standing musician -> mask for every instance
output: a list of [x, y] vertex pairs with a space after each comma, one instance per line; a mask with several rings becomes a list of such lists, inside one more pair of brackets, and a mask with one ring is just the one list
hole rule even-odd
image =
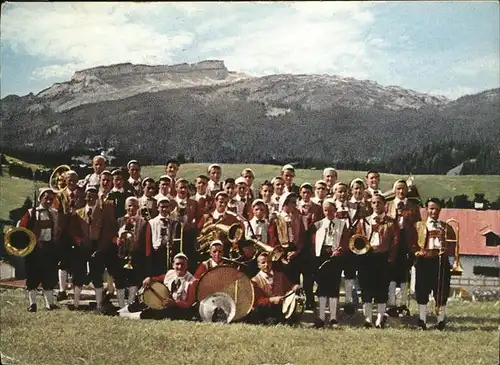
[[127, 190], [131, 190], [137, 198], [141, 197], [143, 195], [142, 188], [141, 166], [137, 160], [132, 160], [127, 163], [127, 167], [129, 175], [127, 182], [127, 186], [128, 184]]
[[385, 314], [388, 297], [389, 273], [389, 265], [394, 261], [397, 251], [399, 228], [395, 220], [387, 216], [385, 212], [385, 197], [382, 195], [374, 195], [371, 199], [371, 205], [373, 210], [373, 214], [367, 218], [366, 234], [371, 248], [368, 252], [360, 257], [359, 274], [359, 280], [362, 292], [363, 306], [363, 313], [365, 317], [365, 327], [370, 328], [373, 326], [372, 321], [372, 300], [377, 304], [377, 318], [375, 324], [376, 328], [383, 328], [385, 324], [386, 314]]
[[[197, 237], [197, 224], [201, 218], [201, 214], [197, 201], [189, 197], [188, 190], [188, 186], [189, 182], [185, 179], [181, 178], [176, 181], [176, 193], [175, 201], [177, 205], [173, 215], [182, 225], [183, 229], [183, 233], [182, 237], [183, 245], [179, 252], [185, 253], [190, 259], [188, 270], [192, 271], [195, 269], [197, 261], [196, 245]], [[180, 224], [179, 226], [179, 236], [180, 234]]]
[[114, 216], [117, 217], [121, 217], [126, 214], [125, 207], [125, 202], [127, 198], [134, 195], [134, 193], [124, 188], [124, 180], [123, 171], [119, 169], [116, 169], [111, 172], [112, 177], [113, 187], [108, 195], [108, 200], [113, 202], [114, 208], [115, 209]]
[[59, 236], [58, 212], [52, 206], [55, 195], [53, 190], [49, 188], [43, 188], [39, 190], [39, 205], [33, 212], [33, 209], [28, 210], [20, 221], [19, 226], [30, 230], [36, 235], [36, 243], [35, 247], [31, 253], [25, 257], [26, 275], [26, 287], [28, 292], [29, 304], [28, 312], [37, 312], [36, 298], [38, 285], [42, 284], [45, 307], [48, 311], [58, 307], [54, 304], [53, 289], [57, 282], [57, 276]]
[[117, 297], [120, 308], [125, 307], [125, 288], [128, 288], [128, 300], [129, 304], [133, 303], [138, 288], [145, 277], [150, 276], [151, 268], [152, 243], [146, 234], [148, 223], [144, 218], [139, 215], [139, 200], [133, 196], [126, 199], [126, 208], [127, 214], [123, 217], [118, 218], [117, 225], [119, 227], [118, 236], [112, 240], [118, 247], [116, 270], [112, 275], [115, 281]]
[[270, 226], [269, 221], [266, 217], [266, 205], [262, 199], [256, 199], [252, 202], [253, 218], [249, 220], [244, 222], [245, 230], [245, 237], [248, 239], [256, 239], [268, 245], [270, 241]]
[[[431, 290], [436, 303], [437, 322], [437, 329], [444, 330], [446, 325], [445, 318], [447, 301], [450, 291], [451, 270], [449, 258], [454, 256], [456, 241], [456, 235], [454, 229], [447, 223], [439, 220], [441, 208], [441, 202], [436, 198], [432, 198], [427, 201], [426, 207], [427, 209], [427, 219], [416, 223], [416, 227], [418, 238], [415, 256], [416, 281], [415, 285], [416, 297], [419, 308], [419, 317], [418, 326], [423, 330], [427, 330], [427, 305]], [[445, 240], [449, 237], [449, 241]]]
[[271, 180], [271, 184], [273, 185], [273, 194], [271, 197], [271, 207], [270, 214], [278, 214], [279, 212], [279, 202], [281, 197], [284, 193], [284, 189], [285, 183], [284, 179], [280, 176], [277, 176]]
[[[364, 192], [365, 188], [363, 180], [356, 178], [350, 183], [351, 193], [351, 198], [348, 203], [350, 223], [349, 227], [351, 235], [358, 234], [366, 235], [365, 228], [366, 218], [373, 213], [370, 205], [364, 198]], [[351, 315], [354, 311], [353, 289], [357, 291], [355, 287], [356, 272], [359, 266], [358, 256], [350, 251], [345, 256], [344, 279], [345, 277], [345, 312]]]
[[171, 218], [170, 215], [172, 206], [169, 198], [163, 196], [157, 203], [159, 215], [149, 221], [149, 225], [146, 234], [150, 239], [152, 244], [151, 261], [151, 276], [158, 276], [172, 269], [175, 255], [180, 253], [180, 246], [174, 242], [175, 233], [178, 221]]
[[279, 214], [271, 220], [271, 240], [273, 247], [280, 245], [284, 250], [286, 254], [284, 260], [282, 260], [283, 265], [283, 271], [292, 283], [300, 283], [300, 274], [308, 271], [305, 267], [307, 263], [307, 251], [310, 247], [305, 247], [305, 229], [303, 224], [302, 217], [296, 206], [297, 202], [297, 195], [293, 193], [285, 193], [280, 197]]
[[57, 194], [59, 218], [59, 222], [61, 233], [61, 244], [59, 252], [59, 270], [58, 274], [59, 280], [59, 286], [58, 301], [63, 300], [67, 298], [66, 290], [67, 286], [68, 270], [70, 270], [73, 254], [72, 249], [75, 244], [72, 238], [70, 230], [70, 223], [77, 210], [85, 205], [85, 193], [82, 188], [78, 187], [78, 175], [74, 170], [70, 170], [65, 173], [66, 183], [66, 187]]
[[207, 189], [208, 185], [209, 178], [205, 175], [200, 175], [195, 179], [196, 193], [193, 199], [197, 201], [201, 214], [207, 214], [211, 212], [214, 208], [214, 200], [213, 196], [209, 194]]
[[207, 172], [210, 179], [207, 186], [208, 190], [208, 193], [215, 197], [215, 196], [218, 192], [223, 190], [223, 181], [221, 181], [222, 171], [222, 169], [220, 165], [216, 164], [211, 164], [208, 168]]
[[295, 169], [292, 165], [288, 164], [284, 166], [283, 167], [281, 171], [281, 177], [283, 178], [284, 182], [284, 192], [290, 192], [294, 193], [298, 195], [299, 193], [299, 187], [293, 182], [295, 175]]
[[104, 204], [98, 200], [98, 192], [96, 187], [88, 186], [86, 190], [86, 206], [77, 210], [77, 214], [74, 217], [71, 225], [73, 238], [77, 244], [74, 249], [76, 254], [73, 262], [74, 268], [73, 272], [74, 292], [74, 308], [78, 311], [82, 286], [88, 283], [87, 274], [87, 262], [89, 263], [90, 279], [95, 289], [95, 294], [97, 306], [96, 311], [102, 313], [103, 309], [103, 275], [106, 267], [110, 268], [113, 264], [114, 248], [112, 242], [113, 237], [116, 231], [116, 222], [113, 205], [109, 204]]
[[323, 208], [312, 201], [313, 189], [312, 185], [309, 183], [303, 183], [300, 187], [300, 195], [301, 199], [298, 202], [297, 206], [302, 218], [304, 226], [306, 246], [312, 248], [309, 250], [305, 250], [303, 254], [303, 286], [306, 297], [306, 310], [312, 310], [314, 306], [314, 295], [313, 290], [315, 265], [313, 245], [310, 229], [315, 223], [323, 218]]
[[241, 172], [241, 176], [245, 181], [248, 188], [247, 193], [247, 198], [251, 201], [252, 201], [258, 197], [258, 192], [254, 186], [253, 185], [255, 178], [254, 171], [250, 168], [246, 168]]
[[98, 190], [99, 202], [103, 202], [107, 200], [113, 186], [111, 171], [105, 170], [101, 172], [99, 180]]
[[98, 156], [93, 157], [92, 162], [93, 173], [86, 176], [84, 180], [85, 182], [85, 186], [91, 186], [98, 187], [100, 183], [100, 174], [105, 170], [107, 161], [106, 161], [105, 157], [101, 155], [96, 155]]
[[325, 181], [326, 185], [326, 195], [329, 199], [330, 198], [334, 197], [335, 191], [334, 192], [334, 187], [337, 181], [338, 177], [337, 171], [333, 168], [329, 167], [324, 169], [323, 174], [323, 181]]
[[158, 215], [157, 202], [154, 197], [156, 194], [156, 183], [153, 178], [147, 177], [142, 181], [142, 185], [143, 195], [139, 199], [140, 212], [141, 216], [147, 220], [150, 220]]
[[162, 198], [168, 198], [169, 200], [173, 200], [173, 197], [171, 193], [172, 186], [174, 183], [172, 179], [167, 175], [162, 175], [159, 179], [157, 183], [158, 187], [158, 194], [153, 197], [157, 200], [157, 201]]
[[174, 159], [169, 159], [171, 160], [168, 160], [165, 166], [165, 174], [171, 178], [172, 184], [170, 194], [175, 197], [176, 193], [176, 188], [175, 184], [177, 179], [177, 174], [179, 170], [180, 166], [180, 162], [178, 160]]
[[243, 210], [241, 215], [247, 219], [251, 218], [251, 214], [252, 204], [253, 199], [250, 199], [248, 195], [249, 188], [247, 185], [246, 180], [242, 177], [238, 177], [235, 181], [237, 193], [235, 197], [236, 200], [244, 204]]
[[265, 182], [260, 185], [259, 195], [266, 205], [267, 209], [266, 216], [268, 218], [270, 218], [270, 211], [271, 213], [273, 207], [272, 202], [272, 197], [274, 193], [273, 187], [272, 183], [266, 180]]
[[317, 180], [314, 186], [314, 191], [315, 195], [312, 199], [312, 201], [320, 206], [322, 206], [323, 202], [327, 197], [327, 186], [325, 181], [323, 180]]
[[228, 195], [229, 199], [227, 209], [236, 215], [243, 216], [245, 208], [245, 203], [242, 202], [236, 199], [236, 184], [235, 179], [231, 178], [227, 178], [224, 183], [224, 192]]
[[337, 218], [343, 220], [346, 224], [347, 228], [351, 228], [351, 219], [349, 214], [348, 195], [348, 187], [345, 183], [341, 182], [337, 182], [334, 187], [335, 193], [335, 201], [337, 210], [336, 215]]
[[173, 269], [168, 270], [165, 274], [157, 276], [144, 278], [143, 286], [148, 287], [152, 281], [162, 282], [169, 290], [171, 296], [163, 302], [164, 309], [158, 310], [148, 308], [140, 314], [140, 319], [176, 319], [191, 320], [196, 314], [194, 309], [195, 297], [196, 281], [191, 273], [187, 270], [188, 264], [188, 257], [182, 253], [178, 253], [174, 258], [173, 265]]
[[282, 272], [273, 270], [273, 265], [270, 254], [266, 252], [261, 252], [257, 258], [257, 263], [260, 270], [251, 280], [254, 287], [255, 295], [253, 308], [253, 312], [249, 317], [250, 322], [261, 324], [269, 324], [273, 325], [279, 323], [285, 323], [285, 318], [282, 312], [282, 304], [286, 293], [291, 289], [295, 292], [300, 286], [297, 284], [293, 286]]
[[210, 245], [210, 258], [207, 260], [200, 263], [194, 275], [195, 279], [200, 279], [206, 272], [212, 268], [223, 264], [223, 253], [224, 245], [222, 241], [218, 240], [214, 240]]
[[[388, 304], [389, 307], [388, 312], [391, 316], [396, 316], [400, 313], [409, 313], [408, 306], [408, 284], [410, 280], [410, 270], [413, 264], [414, 259], [411, 247], [415, 247], [416, 239], [415, 223], [421, 220], [420, 210], [417, 204], [407, 198], [408, 188], [407, 184], [405, 180], [397, 180], [392, 187], [396, 195], [394, 200], [387, 203], [387, 215], [396, 220], [400, 228], [398, 242], [398, 250], [396, 258], [390, 271], [389, 297]], [[396, 307], [396, 286], [400, 285], [401, 300], [400, 307]]]
[[348, 245], [350, 235], [348, 230], [344, 221], [336, 218], [336, 206], [333, 199], [326, 199], [323, 203], [324, 218], [313, 225], [310, 229], [316, 259], [315, 272], [315, 279], [318, 285], [317, 294], [319, 298], [319, 317], [315, 322], [315, 328], [325, 327], [326, 319], [325, 311], [327, 302], [329, 303], [330, 315], [329, 325], [333, 326], [337, 325], [337, 309], [340, 290], [341, 274], [344, 266], [343, 259], [345, 255], [349, 250]]
[[380, 179], [380, 175], [377, 171], [373, 170], [369, 170], [366, 175], [365, 178], [365, 183], [366, 181], [367, 188], [365, 192], [365, 198], [368, 199], [377, 194], [382, 194], [382, 192], [379, 188]]

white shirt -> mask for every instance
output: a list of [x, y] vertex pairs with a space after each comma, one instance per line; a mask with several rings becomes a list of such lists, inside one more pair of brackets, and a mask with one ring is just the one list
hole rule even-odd
[[123, 187], [119, 189], [115, 187], [114, 186], [111, 190], [111, 192], [125, 193], [123, 192], [125, 191]]
[[157, 201], [161, 198], [168, 198], [170, 200], [174, 199], [170, 194], [166, 195], [166, 196], [161, 193], [158, 193], [155, 197], [154, 195], [154, 199], [158, 200]]
[[[314, 224], [316, 228], [315, 241], [315, 248], [316, 256], [319, 257], [321, 253], [322, 245], [329, 246], [333, 249], [335, 249], [339, 246], [345, 222], [339, 219], [330, 220], [326, 217], [321, 220], [315, 223]], [[333, 228], [329, 223], [333, 222]]]
[[90, 210], [92, 213], [91, 218], [94, 214], [96, 205], [95, 207], [95, 205], [93, 206], [89, 206], [88, 203], [85, 207], [85, 214], [87, 217]]
[[[429, 237], [428, 248], [431, 249], [441, 249], [442, 247], [440, 239], [437, 237]], [[436, 227], [433, 222], [433, 221], [434, 220], [429, 217], [428, 216], [426, 223], [426, 227], [428, 231], [434, 231], [443, 228], [440, 222], [438, 220]]]
[[275, 193], [271, 196], [270, 202], [271, 206], [270, 213], [278, 213], [279, 209], [279, 204], [280, 196]]
[[245, 205], [246, 204], [241, 201], [237, 200], [234, 198], [228, 202], [228, 208], [236, 208], [236, 213], [239, 215], [243, 215], [244, 211]]
[[[58, 220], [57, 210], [53, 208], [46, 209], [40, 204], [36, 209], [37, 220], [44, 221], [50, 220], [52, 218], [53, 221], [54, 233], [57, 232], [57, 228]], [[45, 229], [40, 229], [40, 233], [39, 240], [43, 242], [51, 241], [53, 237], [52, 236], [52, 228], [43, 228]], [[31, 216], [32, 209], [30, 209], [29, 211]]]
[[[164, 241], [168, 241], [170, 236], [170, 230], [171, 226], [168, 224], [171, 220], [167, 217], [164, 217], [159, 215], [149, 221], [151, 228], [152, 243], [153, 249], [158, 250]], [[161, 235], [162, 228], [167, 228], [166, 236]], [[168, 219], [166, 226], [161, 219]]]
[[207, 194], [211, 193], [212, 192], [217, 192], [222, 190], [222, 181], [216, 182], [210, 179], [207, 184]]
[[207, 199], [207, 194], [203, 195], [201, 195], [197, 192], [194, 197], [194, 199], [198, 202], [201, 198], [206, 199]]
[[366, 226], [366, 231], [367, 237], [371, 238], [370, 239], [370, 245], [373, 247], [381, 246], [380, 245], [382, 237], [381, 238], [379, 232], [375, 231], [372, 232], [372, 225], [376, 225], [377, 224], [375, 220], [378, 217], [382, 219], [385, 217], [385, 213], [378, 215], [374, 213], [369, 217], [367, 218], [367, 222], [370, 224]]
[[258, 220], [255, 216], [249, 221], [244, 221], [245, 229], [245, 235], [247, 239], [252, 239], [252, 229], [258, 239], [262, 242], [266, 244], [268, 243], [268, 234], [269, 222], [265, 219], [262, 220], [265, 222], [257, 222]]
[[272, 286], [274, 282], [274, 273], [272, 269], [269, 273], [270, 274], [267, 274], [261, 270], [257, 275], [259, 275], [264, 281], [267, 285]]
[[156, 200], [153, 198], [149, 198], [144, 195], [139, 198], [139, 209], [146, 207], [149, 209], [153, 209], [156, 204]]
[[[172, 269], [167, 272], [164, 279], [164, 283], [171, 292], [172, 299], [176, 301], [185, 301], [187, 298], [188, 289], [190, 284], [194, 278], [192, 274], [188, 272], [182, 277], [177, 276], [176, 272]], [[176, 288], [172, 293], [172, 284], [176, 281]]]
[[98, 187], [100, 184], [100, 175], [94, 172], [94, 173], [87, 175], [86, 180], [88, 185]]
[[212, 214], [213, 219], [216, 220], [220, 219], [225, 213], [225, 212], [220, 213], [216, 209]]

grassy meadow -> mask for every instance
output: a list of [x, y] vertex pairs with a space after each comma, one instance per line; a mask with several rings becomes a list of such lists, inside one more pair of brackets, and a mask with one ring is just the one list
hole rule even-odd
[[[84, 312], [72, 312], [64, 308], [49, 312], [40, 309], [35, 315], [26, 311], [25, 292], [21, 289], [0, 289], [1, 323], [0, 349], [4, 363], [49, 365], [70, 364], [238, 364], [311, 364], [405, 364], [497, 364], [499, 343], [498, 332], [498, 318], [499, 302], [452, 302], [448, 307], [449, 323], [446, 331], [431, 330], [424, 332], [415, 329], [416, 316], [409, 319], [412, 324], [394, 326], [381, 330], [341, 325], [335, 329], [296, 328], [284, 326], [267, 327], [233, 323], [228, 325], [181, 321], [168, 321], [133, 320], [116, 317], [107, 317]], [[39, 295], [39, 309], [43, 298]], [[413, 304], [412, 313], [417, 309]]]

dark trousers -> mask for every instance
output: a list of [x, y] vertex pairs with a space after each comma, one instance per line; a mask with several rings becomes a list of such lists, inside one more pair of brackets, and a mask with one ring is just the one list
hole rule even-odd
[[413, 265], [414, 255], [410, 253], [404, 230], [402, 229], [399, 234], [398, 239], [398, 246], [396, 258], [389, 268], [389, 281], [394, 281], [398, 286], [399, 284], [409, 282], [410, 278], [410, 270]]
[[416, 280], [415, 284], [416, 298], [418, 304], [424, 305], [428, 303], [429, 295], [432, 290], [437, 305], [441, 306], [446, 305], [450, 290], [450, 283], [451, 279], [450, 266], [447, 256], [444, 255], [440, 257], [427, 258], [419, 257], [416, 262], [415, 266], [416, 270]]
[[300, 275], [302, 274], [304, 280], [303, 285], [304, 291], [306, 295], [306, 300], [309, 304], [314, 302], [313, 284], [314, 284], [314, 265], [315, 261], [313, 256], [310, 250], [306, 246], [302, 251], [287, 264], [282, 266], [283, 273], [284, 273], [289, 281], [293, 284], [300, 284]]
[[74, 245], [71, 252], [70, 271], [72, 273], [73, 281], [74, 286], [81, 286], [89, 284], [89, 278], [87, 264], [89, 260], [90, 256], [90, 250], [86, 247], [78, 245]]
[[[175, 256], [175, 251], [172, 250], [171, 257], [167, 258], [167, 251], [166, 247], [162, 246], [157, 249], [158, 250], [153, 249], [151, 259], [151, 268], [152, 266], [151, 276], [159, 276], [166, 273], [168, 270], [173, 268], [173, 256]], [[168, 265], [166, 264], [168, 259]]]
[[72, 239], [67, 237], [67, 235], [62, 235], [61, 240], [62, 244], [60, 246], [57, 251], [58, 260], [59, 264], [59, 269], [71, 272], [72, 266], [72, 261], [73, 249], [74, 243]]
[[103, 288], [103, 277], [105, 269], [107, 269], [111, 276], [114, 269], [112, 269], [114, 256], [113, 252], [109, 251], [98, 251], [91, 255], [89, 259], [89, 265], [90, 273], [89, 271], [90, 280], [95, 288]]
[[262, 324], [271, 323], [276, 324], [285, 322], [284, 316], [282, 312], [282, 305], [272, 304], [268, 306], [258, 306], [247, 316], [245, 321], [249, 323], [256, 324]]
[[140, 287], [145, 276], [144, 271], [144, 260], [132, 254], [132, 269], [128, 269], [124, 268], [128, 261], [128, 260], [120, 258], [116, 256], [113, 264], [112, 275], [115, 281], [115, 285], [116, 289], [122, 289], [126, 288], [130, 286], [136, 286]]
[[41, 283], [43, 290], [53, 290], [58, 280], [57, 272], [58, 268], [58, 260], [57, 249], [53, 242], [38, 242], [32, 253], [25, 257], [26, 277], [26, 282], [27, 290], [36, 290]]
[[154, 319], [159, 320], [163, 319], [180, 320], [190, 320], [197, 314], [193, 307], [186, 308], [182, 308], [175, 306], [171, 306], [164, 309], [158, 310], [153, 309], [149, 308], [143, 310], [140, 316], [141, 319]]
[[359, 273], [359, 280], [362, 292], [362, 299], [364, 303], [370, 303], [374, 300], [377, 303], [386, 303], [388, 299], [388, 287], [389, 283], [388, 274], [388, 252], [380, 253], [369, 252], [360, 258]]
[[316, 294], [317, 296], [334, 297], [339, 298], [341, 275], [344, 264], [344, 256], [338, 256], [330, 257], [327, 253], [322, 253], [317, 262], [319, 266], [315, 276], [316, 281], [318, 285]]
[[345, 253], [342, 257], [342, 261], [343, 265], [342, 267], [344, 272], [344, 278], [350, 280], [350, 279], [355, 280], [359, 265], [359, 256], [355, 254], [351, 251], [349, 249], [349, 251]]

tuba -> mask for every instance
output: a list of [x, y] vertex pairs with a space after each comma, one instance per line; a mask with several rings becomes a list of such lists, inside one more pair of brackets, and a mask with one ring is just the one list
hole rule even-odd
[[197, 239], [199, 247], [197, 251], [201, 253], [205, 252], [208, 248], [213, 240], [218, 239], [220, 233], [224, 233], [227, 237], [230, 242], [234, 245], [243, 237], [244, 231], [239, 223], [235, 223], [231, 225], [228, 225], [219, 223], [215, 223], [207, 226], [202, 229]]
[[15, 227], [10, 229], [6, 232], [4, 237], [5, 241], [4, 245], [7, 253], [13, 256], [20, 257], [25, 257], [29, 255], [34, 249], [36, 245], [37, 240], [35, 234], [30, 230], [24, 227]]
[[71, 167], [67, 165], [61, 165], [54, 169], [54, 170], [50, 176], [48, 183], [49, 186], [56, 194], [60, 192], [65, 186], [65, 174], [66, 172], [71, 170]]
[[135, 240], [135, 234], [136, 224], [135, 220], [129, 220], [121, 230], [120, 228], [119, 235], [120, 239], [124, 242], [119, 246], [118, 251], [118, 256], [122, 259], [127, 260], [127, 263], [122, 267], [129, 270], [133, 269], [132, 262], [132, 252]]
[[257, 250], [255, 254], [254, 258], [258, 256], [261, 252], [266, 252], [270, 254], [272, 261], [280, 261], [280, 260], [285, 258], [285, 252], [284, 248], [280, 245], [273, 247], [267, 244], [266, 244], [259, 240], [255, 239], [249, 239], [249, 241], [252, 241]]

